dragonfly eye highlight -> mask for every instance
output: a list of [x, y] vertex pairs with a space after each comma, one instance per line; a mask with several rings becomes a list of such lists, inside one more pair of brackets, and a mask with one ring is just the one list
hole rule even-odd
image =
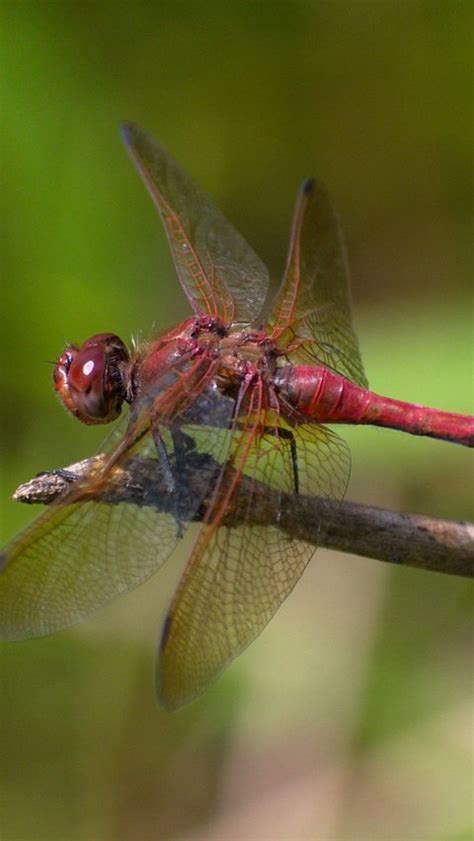
[[83, 423], [90, 424], [108, 423], [118, 417], [126, 395], [125, 378], [125, 371], [130, 358], [128, 350], [120, 338], [113, 334], [103, 333], [91, 337], [80, 347], [68, 345], [56, 364], [53, 375], [55, 388], [65, 408]]

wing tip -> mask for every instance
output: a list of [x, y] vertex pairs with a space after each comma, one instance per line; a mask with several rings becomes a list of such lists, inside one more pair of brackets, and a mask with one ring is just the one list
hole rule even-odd
[[315, 189], [316, 183], [314, 178], [308, 176], [303, 182], [301, 187], [301, 191], [304, 197], [308, 197], [312, 195]]
[[160, 641], [159, 646], [159, 651], [161, 655], [164, 651], [169, 635], [171, 627], [172, 619], [172, 615], [170, 611], [166, 617], [164, 621], [161, 633]]
[[8, 555], [6, 551], [4, 551], [0, 553], [0, 573], [2, 573], [5, 569], [7, 565], [9, 560]]
[[136, 127], [134, 123], [130, 121], [121, 121], [119, 124], [119, 133], [124, 143], [130, 143], [132, 135]]

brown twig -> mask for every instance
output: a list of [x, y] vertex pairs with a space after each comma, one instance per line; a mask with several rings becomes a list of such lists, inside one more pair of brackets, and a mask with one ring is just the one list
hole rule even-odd
[[[265, 525], [274, 522], [277, 514], [280, 528], [291, 536], [321, 546], [391, 563], [471, 578], [474, 572], [474, 524], [438, 519], [420, 515], [404, 514], [349, 502], [335, 502], [327, 499], [278, 493], [265, 486], [264, 493], [256, 494], [251, 511], [252, 522]], [[150, 506], [163, 510], [169, 503], [169, 494], [156, 467], [157, 461], [136, 458], [130, 460], [120, 475], [120, 481], [112, 484], [100, 498], [111, 504], [122, 502]], [[88, 459], [67, 468], [47, 472], [18, 487], [13, 499], [27, 503], [50, 503], [59, 497], [87, 472], [94, 463], [94, 459]], [[188, 457], [186, 482], [190, 493], [205, 499], [203, 489], [214, 486], [208, 472], [218, 475], [219, 466], [208, 457], [191, 453]], [[245, 479], [239, 499], [226, 524], [237, 525], [244, 515], [250, 516], [246, 504]], [[206, 505], [205, 500], [194, 517], [202, 520]]]

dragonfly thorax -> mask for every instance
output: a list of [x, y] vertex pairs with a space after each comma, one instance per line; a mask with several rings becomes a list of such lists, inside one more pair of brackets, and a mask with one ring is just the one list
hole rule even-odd
[[229, 335], [220, 340], [218, 349], [219, 361], [219, 366], [216, 378], [221, 387], [231, 391], [240, 386], [243, 380], [258, 377], [264, 380], [271, 379], [274, 375], [276, 369], [277, 351], [273, 342], [263, 332], [253, 332], [246, 330], [230, 332]]

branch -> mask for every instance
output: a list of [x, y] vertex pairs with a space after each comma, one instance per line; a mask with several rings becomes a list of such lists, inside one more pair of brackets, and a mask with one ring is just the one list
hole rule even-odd
[[[254, 495], [250, 512], [247, 505], [250, 479], [244, 478], [236, 505], [223, 523], [235, 526], [250, 516], [255, 524], [268, 525], [278, 519], [279, 527], [290, 536], [320, 546], [400, 565], [471, 578], [474, 573], [474, 524], [438, 519], [420, 515], [399, 513], [349, 502], [340, 502], [314, 497], [280, 493], [267, 486], [260, 486], [260, 492]], [[124, 502], [141, 506], [152, 506], [159, 510], [171, 510], [169, 484], [157, 468], [157, 461], [137, 457], [129, 460], [124, 468], [120, 468], [120, 481], [113, 482], [97, 498], [112, 505]], [[15, 500], [31, 504], [41, 503], [48, 504], [57, 499], [96, 464], [100, 464], [103, 456], [96, 456], [63, 469], [48, 471], [19, 486], [13, 496]], [[191, 452], [186, 457], [186, 486], [190, 494], [205, 500], [193, 519], [202, 520], [206, 510], [206, 494], [214, 485], [221, 467], [208, 456]]]

